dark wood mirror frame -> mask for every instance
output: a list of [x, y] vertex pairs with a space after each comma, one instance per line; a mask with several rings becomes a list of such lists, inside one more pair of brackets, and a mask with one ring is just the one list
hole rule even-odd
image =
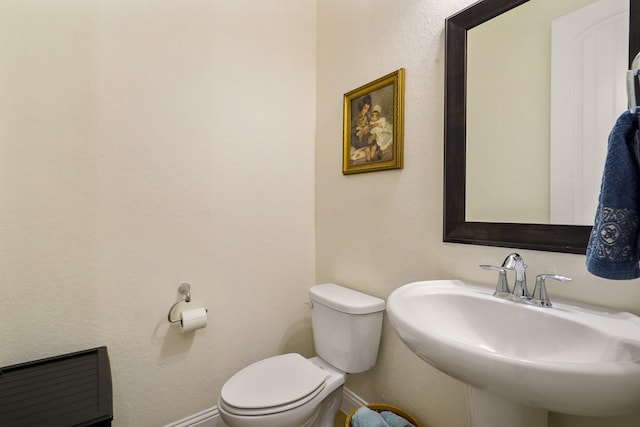
[[[450, 242], [582, 254], [586, 253], [591, 226], [474, 222], [465, 222], [466, 117], [466, 68], [467, 34], [468, 30], [528, 1], [529, 0], [482, 0], [446, 20], [445, 27], [445, 72], [445, 132], [444, 163], [444, 242]], [[629, 63], [640, 50], [640, 0], [630, 0]]]

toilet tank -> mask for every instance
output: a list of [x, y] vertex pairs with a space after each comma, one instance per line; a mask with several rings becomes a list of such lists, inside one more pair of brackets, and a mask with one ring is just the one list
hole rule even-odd
[[347, 373], [359, 373], [370, 369], [375, 365], [379, 347], [385, 301], [381, 299], [332, 283], [326, 283], [313, 286], [309, 291], [312, 304], [312, 325], [315, 348], [318, 356], [335, 367]]

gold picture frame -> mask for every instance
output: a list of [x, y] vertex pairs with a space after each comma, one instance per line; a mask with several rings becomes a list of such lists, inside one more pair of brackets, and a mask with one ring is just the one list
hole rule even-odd
[[343, 174], [349, 174], [403, 168], [404, 90], [404, 78], [405, 70], [403, 68], [349, 92], [344, 95]]

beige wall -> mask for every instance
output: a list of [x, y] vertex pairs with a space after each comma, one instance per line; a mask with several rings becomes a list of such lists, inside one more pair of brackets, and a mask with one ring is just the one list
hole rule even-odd
[[[116, 426], [160, 426], [215, 405], [223, 382], [236, 370], [254, 360], [291, 350], [313, 355], [307, 307], [303, 304], [315, 275], [314, 212], [315, 38], [315, 2], [296, 0], [244, 1], [174, 0], [4, 0], [0, 2], [0, 256], [0, 366], [107, 344], [112, 364]], [[177, 325], [169, 327], [166, 317], [182, 280], [192, 283], [192, 307], [205, 306], [210, 310], [208, 328], [182, 336]]]
[[[499, 262], [510, 250], [442, 243], [443, 20], [473, 0], [350, 0], [268, 0], [100, 0], [2, 0], [0, 7], [0, 280], [3, 295], [0, 299], [0, 366], [100, 345], [109, 346], [114, 378], [116, 426], [158, 426], [215, 405], [221, 384], [237, 369], [261, 357], [293, 350], [312, 355], [308, 310], [302, 303], [311, 284], [329, 279], [383, 297], [402, 284], [416, 280], [454, 277], [492, 283], [495, 279], [476, 265]], [[406, 68], [405, 170], [342, 176], [342, 94], [401, 67]], [[351, 376], [348, 386], [367, 400], [400, 403], [431, 427], [467, 427], [463, 386], [431, 368], [406, 349], [385, 322], [379, 365], [370, 373]], [[593, 278], [584, 271], [584, 257], [521, 250], [532, 276], [542, 272], [559, 272], [576, 278], [570, 285], [549, 284], [549, 293], [640, 312], [640, 289], [635, 282], [614, 283]], [[209, 307], [209, 327], [185, 337], [165, 319], [183, 279], [193, 283], [193, 306]], [[554, 427], [632, 426], [631, 420], [593, 420], [554, 415]]]
[[[318, 4], [318, 78], [316, 178], [316, 225], [318, 281], [336, 280], [385, 298], [396, 287], [411, 281], [444, 278], [460, 278], [495, 285], [495, 276], [479, 269], [478, 264], [495, 264], [502, 261], [511, 249], [442, 243], [443, 106], [444, 80], [444, 19], [471, 4], [474, 0], [405, 0], [392, 2], [380, 0], [320, 0]], [[406, 68], [405, 139], [405, 166], [404, 170], [342, 176], [340, 163], [342, 94], [401, 67]], [[428, 366], [402, 345], [385, 321], [379, 363], [372, 372], [349, 377], [349, 388], [370, 401], [387, 401], [405, 406], [430, 427], [467, 427], [464, 389], [460, 384]], [[530, 280], [537, 274], [551, 272], [573, 276], [571, 284], [548, 284], [552, 298], [564, 297], [629, 310], [640, 315], [640, 285], [638, 281], [616, 282], [598, 279], [586, 273], [584, 256], [520, 250], [527, 263]], [[550, 423], [555, 427], [630, 427], [636, 425], [638, 415], [614, 419], [583, 418], [552, 414]], [[522, 325], [524, 330], [535, 325]]]

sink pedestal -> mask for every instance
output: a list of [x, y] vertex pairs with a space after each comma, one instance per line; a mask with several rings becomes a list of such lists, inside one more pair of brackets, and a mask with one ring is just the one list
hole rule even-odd
[[467, 396], [467, 401], [470, 418], [470, 427], [548, 427], [548, 411], [542, 409], [529, 407], [501, 397], [489, 392], [468, 385], [466, 386]]

